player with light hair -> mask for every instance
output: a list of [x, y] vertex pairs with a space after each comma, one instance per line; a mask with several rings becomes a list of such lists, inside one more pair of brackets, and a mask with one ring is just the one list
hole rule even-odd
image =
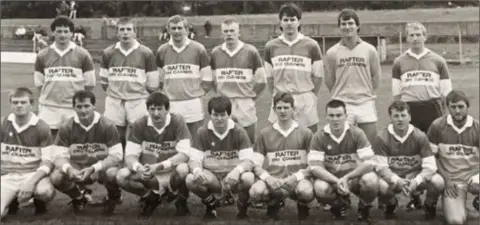
[[125, 148], [127, 127], [140, 118], [148, 114], [145, 102], [149, 94], [159, 89], [159, 75], [156, 67], [154, 54], [150, 48], [138, 42], [136, 38], [136, 29], [133, 19], [129, 18], [120, 18], [117, 23], [117, 34], [119, 41], [103, 50], [102, 57], [101, 67], [99, 71], [100, 80], [103, 89], [106, 93], [104, 116], [114, 122], [120, 135], [123, 147]]
[[225, 42], [213, 49], [211, 57], [211, 66], [214, 79], [214, 87], [217, 92], [230, 98], [232, 105], [232, 116], [247, 132], [250, 140], [254, 143], [256, 132], [256, 123], [258, 119], [256, 113], [255, 100], [260, 94], [265, 87], [266, 83], [265, 71], [261, 57], [257, 49], [252, 45], [243, 42], [239, 40], [240, 34], [240, 27], [239, 23], [232, 19], [228, 19], [221, 23], [222, 36]]
[[[192, 173], [187, 176], [186, 181], [187, 187], [198, 196], [201, 198], [206, 207], [205, 218], [210, 219], [217, 218], [216, 208], [220, 206], [234, 203], [233, 193], [238, 193], [237, 210], [238, 208], [237, 218], [242, 219], [247, 217], [247, 211], [249, 195], [249, 189], [255, 180], [255, 176], [251, 171], [254, 166], [252, 159], [253, 151], [247, 132], [230, 118], [233, 107], [228, 97], [224, 96], [218, 96], [210, 99], [208, 103], [208, 109], [211, 119], [207, 124], [198, 129], [191, 150], [190, 170]], [[222, 194], [220, 199], [214, 196], [215, 193]]]
[[1, 178], [0, 182], [1, 196], [1, 220], [8, 214], [12, 214], [16, 213], [20, 204], [27, 202], [34, 197], [35, 214], [42, 214], [47, 211], [46, 204], [54, 198], [55, 190], [48, 176], [53, 168], [52, 159], [51, 155], [52, 151], [51, 147], [53, 140], [49, 127], [44, 121], [40, 119], [32, 112], [34, 100], [32, 91], [27, 88], [22, 87], [14, 90], [10, 97], [10, 104], [11, 112], [6, 118], [2, 120], [0, 137], [1, 147]]
[[[322, 83], [323, 73], [322, 54], [319, 46], [317, 42], [311, 38], [303, 35], [300, 31], [300, 21], [302, 18], [302, 11], [296, 4], [292, 3], [282, 5], [280, 9], [278, 15], [280, 22], [280, 28], [283, 34], [278, 37], [266, 43], [264, 55], [266, 73], [268, 86], [274, 97], [277, 92], [285, 92], [292, 93], [295, 100], [294, 118], [301, 125], [308, 127], [314, 132], [317, 130], [317, 124], [319, 120], [317, 109], [317, 95]], [[278, 119], [274, 108], [271, 108], [268, 120], [273, 123]]]
[[384, 210], [384, 215], [386, 219], [394, 219], [398, 201], [395, 195], [401, 192], [405, 194], [409, 194], [415, 191], [420, 191], [427, 190], [427, 193], [424, 205], [426, 219], [430, 220], [435, 218], [437, 201], [444, 187], [443, 177], [436, 173], [437, 169], [436, 161], [428, 140], [426, 134], [409, 123], [411, 119], [409, 104], [400, 100], [395, 100], [389, 107], [390, 123], [377, 137], [374, 147], [375, 153], [378, 159], [377, 172], [381, 178], [379, 182], [379, 201], [385, 205]]
[[96, 83], [93, 60], [89, 52], [82, 47], [76, 45], [71, 39], [74, 29], [74, 23], [67, 17], [63, 16], [59, 16], [51, 23], [50, 27], [55, 38], [55, 42], [47, 48], [42, 49], [37, 55], [35, 62], [34, 84], [38, 89], [40, 94], [39, 101], [39, 110], [38, 117], [46, 122], [49, 126], [54, 137], [60, 126], [67, 120], [76, 114], [72, 107], [72, 98], [75, 92], [82, 90], [91, 90], [95, 87]]
[[327, 121], [328, 123], [323, 129], [314, 134], [309, 150], [308, 161], [311, 174], [315, 180], [314, 185], [315, 197], [321, 203], [327, 204], [331, 205], [330, 211], [335, 219], [340, 220], [344, 219], [346, 210], [350, 207], [350, 192], [359, 197], [358, 210], [358, 220], [367, 222], [371, 220], [370, 215], [370, 210], [373, 201], [377, 198], [378, 190], [378, 175], [374, 172], [375, 164], [374, 152], [365, 134], [360, 128], [350, 125], [347, 121], [347, 114], [346, 105], [343, 101], [334, 99], [328, 102], [326, 106]]
[[432, 150], [436, 153], [438, 170], [445, 182], [445, 189], [443, 193], [442, 201], [444, 216], [447, 224], [456, 225], [465, 224], [467, 218], [466, 201], [468, 192], [474, 195], [473, 206], [478, 212], [479, 208], [479, 192], [480, 188], [479, 177], [480, 161], [479, 143], [480, 125], [479, 121], [470, 116], [468, 111], [470, 107], [469, 99], [463, 91], [453, 90], [446, 97], [446, 104], [448, 108], [449, 115], [438, 118], [433, 122], [428, 131], [427, 135], [432, 146]]
[[68, 120], [59, 130], [58, 134], [55, 140], [55, 170], [51, 173], [50, 177], [57, 190], [67, 195], [72, 199], [71, 203], [75, 213], [83, 212], [90, 199], [85, 195], [91, 194], [91, 190], [84, 187], [98, 182], [104, 185], [108, 193], [103, 202], [103, 213], [106, 215], [112, 215], [116, 206], [121, 201], [121, 191], [116, 182], [116, 175], [122, 162], [123, 156], [122, 148], [118, 132], [114, 123], [95, 111], [96, 97], [91, 91], [77, 91], [73, 97], [73, 107], [76, 111], [76, 115]]
[[326, 54], [324, 60], [325, 84], [331, 93], [331, 99], [337, 99], [343, 101], [346, 105], [349, 124], [355, 124], [364, 131], [370, 143], [374, 142], [377, 133], [376, 126], [376, 121], [378, 120], [376, 106], [376, 97], [375, 90], [378, 90], [381, 72], [380, 61], [378, 53], [375, 47], [360, 38], [358, 33], [360, 28], [360, 21], [356, 12], [350, 9], [345, 9], [340, 12], [337, 23], [342, 34], [341, 41], [329, 49]]
[[184, 215], [190, 212], [187, 206], [188, 190], [185, 183], [185, 179], [189, 172], [187, 163], [189, 159], [190, 145], [190, 141], [191, 137], [186, 124], [182, 116], [170, 112], [170, 102], [167, 96], [159, 92], [154, 92], [147, 99], [146, 104], [149, 114], [135, 121], [131, 128], [126, 147], [125, 163], [126, 167], [121, 169], [117, 175], [117, 182], [123, 189], [140, 197], [140, 201], [142, 210], [141, 216], [151, 216], [160, 203], [165, 202], [170, 202], [176, 199], [175, 205], [177, 209], [177, 215]]
[[168, 30], [171, 38], [169, 42], [162, 44], [157, 51], [156, 59], [156, 63], [160, 76], [160, 84], [161, 90], [169, 97], [171, 104], [171, 112], [181, 115], [185, 120], [192, 136], [195, 136], [198, 128], [203, 125], [205, 116], [203, 107], [202, 98], [212, 87], [213, 83], [212, 73], [208, 54], [205, 48], [202, 44], [187, 37], [188, 25], [187, 19], [179, 15], [176, 15], [169, 18], [167, 22]]
[[256, 165], [253, 170], [254, 173], [258, 179], [252, 186], [250, 190], [250, 202], [268, 202], [267, 213], [267, 217], [275, 220], [279, 219], [279, 210], [285, 205], [284, 200], [289, 197], [297, 202], [298, 215], [298, 220], [304, 220], [308, 218], [309, 214], [309, 204], [314, 198], [313, 186], [309, 178], [309, 173], [307, 169], [307, 156], [312, 134], [311, 130], [301, 125], [293, 119], [295, 108], [295, 100], [293, 95], [289, 93], [279, 92], [275, 94], [273, 101], [273, 107], [277, 115], [278, 119], [275, 123], [261, 130], [254, 147], [254, 155], [253, 159]]

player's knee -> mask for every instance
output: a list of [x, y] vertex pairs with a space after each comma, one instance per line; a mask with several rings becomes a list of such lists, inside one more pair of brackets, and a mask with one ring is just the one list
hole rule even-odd
[[264, 196], [268, 195], [268, 190], [265, 184], [261, 184], [260, 182], [256, 182], [250, 187], [249, 192], [249, 193], [251, 200], [256, 201], [261, 200], [263, 197]]
[[187, 163], [182, 163], [178, 165], [177, 164], [176, 170], [177, 174], [181, 179], [185, 179], [189, 173], [189, 167]]
[[119, 171], [119, 168], [117, 167], [110, 167], [112, 168], [108, 168], [105, 172], [105, 180], [106, 182], [112, 184], [110, 183], [115, 183], [117, 182], [117, 178], [116, 177]]
[[64, 173], [58, 169], [54, 169], [51, 173], [50, 176], [50, 180], [54, 187], [58, 188], [57, 189], [62, 187], [66, 182], [67, 181], [67, 177], [65, 173]]
[[188, 174], [185, 179], [185, 183], [187, 188], [190, 190], [194, 190], [198, 189], [198, 185], [195, 181], [194, 175], [192, 174]]
[[466, 215], [457, 214], [451, 213], [451, 215], [449, 215], [445, 214], [445, 220], [446, 224], [451, 225], [461, 225], [465, 224], [465, 223], [467, 219]]
[[54, 198], [56, 191], [55, 193], [55, 189], [53, 185], [48, 178], [46, 180], [42, 180], [42, 182], [39, 182], [36, 187], [35, 189], [34, 196], [35, 198], [44, 202], [48, 202], [52, 200]]
[[445, 183], [443, 177], [437, 173], [433, 175], [430, 181], [431, 187], [432, 187], [431, 191], [441, 192], [443, 191], [445, 187]]
[[116, 179], [117, 184], [120, 186], [126, 186], [126, 185], [128, 182], [128, 180], [132, 173], [131, 172], [128, 168], [123, 168], [119, 170], [118, 171], [115, 177]]
[[252, 186], [255, 181], [255, 175], [251, 172], [245, 172], [240, 175], [240, 183], [242, 187], [249, 188]]
[[314, 191], [313, 184], [308, 180], [301, 180], [298, 184], [295, 190], [297, 196], [299, 201], [308, 202], [312, 201], [314, 198]]
[[385, 196], [391, 194], [389, 190], [390, 190], [390, 186], [385, 180], [381, 179], [379, 179], [378, 184], [378, 192], [380, 196]]
[[376, 173], [372, 172], [365, 174], [359, 179], [359, 184], [361, 189], [363, 190], [367, 190], [378, 191], [378, 177]]
[[314, 193], [315, 197], [320, 198], [324, 198], [328, 196], [331, 188], [331, 185], [327, 182], [318, 179], [316, 180], [315, 180], [313, 185]]

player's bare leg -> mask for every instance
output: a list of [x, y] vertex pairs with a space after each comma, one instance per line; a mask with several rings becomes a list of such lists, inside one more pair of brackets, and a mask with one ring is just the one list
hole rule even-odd
[[331, 206], [330, 211], [335, 220], [344, 220], [346, 211], [350, 208], [351, 204], [350, 196], [348, 195], [342, 196], [338, 194], [335, 187], [329, 183], [318, 179], [314, 181], [314, 189], [315, 197], [319, 203], [327, 204]]
[[197, 133], [197, 131], [204, 123], [204, 119], [202, 119], [202, 120], [194, 122], [188, 123], [187, 124], [189, 130], [191, 135], [192, 135], [192, 139]]
[[[84, 196], [87, 194], [91, 194], [91, 190], [87, 189], [81, 190], [76, 182], [70, 180], [64, 172], [56, 168], [51, 172], [50, 177], [52, 183], [55, 188], [61, 192], [69, 196], [72, 200], [70, 203], [76, 213], [83, 212], [88, 202], [87, 198]], [[94, 182], [90, 179], [86, 179], [88, 180], [83, 183], [86, 184], [91, 184]]]
[[357, 126], [361, 129], [363, 130], [366, 135], [369, 142], [372, 143], [376, 143], [374, 142], [377, 135], [377, 131], [376, 122], [369, 122], [367, 123], [357, 123]]
[[376, 173], [372, 172], [365, 174], [356, 180], [352, 180], [350, 190], [359, 197], [358, 214], [358, 221], [371, 221], [370, 214], [370, 209], [378, 195], [379, 188], [378, 184], [379, 178]]
[[35, 212], [35, 214], [39, 215], [47, 212], [46, 204], [51, 201], [54, 197], [56, 192], [54, 187], [51, 181], [48, 177], [44, 177], [44, 178], [40, 180], [35, 188], [33, 196], [34, 200]]
[[175, 198], [176, 214], [178, 216], [184, 216], [190, 213], [190, 211], [187, 205], [187, 201], [189, 196], [189, 190], [186, 184], [186, 178], [189, 173], [189, 168], [187, 163], [183, 163], [178, 165], [172, 173], [170, 177], [170, 187], [174, 193], [168, 192], [164, 194], [168, 202]]
[[257, 126], [255, 122], [254, 124], [253, 124], [249, 126], [243, 127], [247, 133], [250, 140], [252, 144], [255, 143], [256, 133], [256, 128]]
[[426, 189], [427, 192], [423, 207], [425, 211], [425, 217], [427, 220], [431, 220], [435, 218], [436, 216], [437, 204], [438, 200], [444, 189], [445, 185], [444, 180], [442, 176], [438, 174], [435, 174], [431, 179], [430, 181], [421, 185], [425, 187], [420, 187], [417, 189]]
[[267, 211], [266, 215], [268, 219], [278, 220], [279, 218], [278, 214], [280, 209], [285, 205], [285, 200], [288, 196], [285, 195], [286, 192], [281, 190], [270, 191], [265, 182], [261, 180], [257, 180], [250, 188], [249, 193], [250, 198], [249, 202], [268, 202], [267, 207]]
[[297, 207], [298, 213], [297, 215], [299, 220], [304, 220], [308, 218], [310, 214], [309, 213], [309, 206], [308, 208], [309, 203], [315, 199], [313, 183], [308, 180], [305, 179], [300, 181], [294, 191], [294, 193], [291, 197], [295, 200], [297, 201]]
[[1, 219], [3, 220], [3, 219], [7, 214], [9, 210], [9, 205], [14, 201], [16, 201], [17, 194], [18, 192], [18, 188], [12, 186], [7, 184], [2, 181], [1, 185], [0, 186], [1, 191], [0, 206]]

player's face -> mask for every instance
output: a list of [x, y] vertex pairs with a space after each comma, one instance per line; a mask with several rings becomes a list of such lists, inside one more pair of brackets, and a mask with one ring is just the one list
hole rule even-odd
[[390, 117], [392, 125], [393, 125], [396, 130], [407, 130], [410, 123], [411, 118], [410, 115], [406, 109], [402, 111], [399, 111], [395, 109], [393, 109], [392, 108]]
[[274, 108], [278, 118], [281, 121], [285, 121], [289, 120], [293, 118], [294, 109], [291, 104], [291, 103], [284, 102], [282, 101], [278, 101]]
[[221, 129], [225, 128], [228, 124], [229, 115], [228, 114], [225, 110], [225, 112], [217, 112], [213, 109], [212, 108], [211, 119], [213, 124], [215, 128]]
[[283, 33], [288, 34], [294, 34], [298, 32], [298, 28], [300, 24], [300, 22], [296, 16], [292, 17], [284, 15], [281, 19], [280, 24], [283, 30]]
[[426, 40], [426, 38], [421, 29], [409, 29], [408, 33], [407, 40], [413, 48], [418, 48], [423, 47]]
[[168, 27], [169, 33], [173, 40], [178, 42], [182, 41], [186, 38], [187, 34], [187, 30], [186, 30], [184, 22], [181, 22], [177, 23], [170, 23]]
[[467, 118], [468, 112], [468, 108], [466, 103], [464, 102], [466, 101], [460, 101], [455, 103], [449, 102], [448, 104], [448, 108], [449, 112], [452, 117], [454, 121], [458, 122], [462, 122]]
[[166, 116], [168, 112], [165, 108], [164, 106], [157, 106], [153, 105], [148, 107], [148, 111], [153, 123], [156, 124], [162, 124], [165, 122]]
[[352, 37], [356, 36], [358, 31], [358, 27], [354, 19], [352, 18], [348, 19], [350, 20], [346, 20], [340, 19], [340, 28], [343, 37]]
[[16, 116], [24, 116], [29, 114], [32, 110], [32, 105], [28, 96], [24, 96], [20, 97], [11, 97], [11, 110], [14, 114]]
[[54, 31], [55, 42], [62, 44], [66, 44], [70, 42], [71, 39], [73, 34], [69, 27], [61, 26], [57, 26]]
[[233, 23], [231, 24], [222, 24], [221, 27], [222, 31], [222, 35], [224, 39], [225, 42], [229, 44], [232, 43], [236, 43], [239, 39], [240, 34], [239, 33], [239, 27], [237, 23]]
[[117, 30], [118, 28], [118, 34], [117, 32], [118, 37], [121, 42], [125, 42], [127, 43], [135, 39], [136, 35], [134, 28], [134, 25], [131, 23], [127, 23], [125, 24], [119, 24]]
[[345, 110], [343, 107], [332, 108], [328, 107], [326, 111], [327, 117], [327, 121], [331, 129], [336, 131], [343, 130], [345, 125], [346, 118], [347, 118]]
[[80, 99], [76, 99], [76, 101], [74, 109], [76, 112], [76, 113], [80, 120], [88, 120], [93, 119], [94, 115], [95, 106], [91, 103], [91, 99], [90, 98], [86, 98], [81, 100]]

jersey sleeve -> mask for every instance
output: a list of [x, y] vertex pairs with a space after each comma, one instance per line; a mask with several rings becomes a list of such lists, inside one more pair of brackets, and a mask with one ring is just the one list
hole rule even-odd
[[271, 57], [271, 48], [269, 43], [266, 44], [264, 51], [264, 65], [267, 79], [268, 77], [272, 77], [272, 73], [273, 67]]
[[53, 137], [49, 128], [48, 129], [48, 125], [44, 124], [47, 126], [42, 127], [42, 129], [40, 131], [40, 141], [41, 139], [40, 145], [42, 157], [42, 160], [47, 160], [45, 161], [53, 162], [54, 157], [53, 152], [54, 151], [53, 144], [54, 142]]
[[439, 56], [438, 67], [440, 79], [440, 91], [442, 95], [442, 96], [446, 97], [452, 90], [452, 85], [450, 77], [450, 73], [446, 62], [443, 58]]
[[362, 130], [358, 129], [356, 129], [356, 141], [357, 153], [360, 159], [365, 160], [366, 160], [373, 157], [374, 155], [374, 151], [373, 153], [372, 147], [368, 140], [366, 135]]
[[189, 155], [192, 161], [193, 160], [203, 162], [204, 157], [204, 153], [207, 149], [205, 143], [207, 136], [204, 134], [206, 134], [205, 129], [202, 127], [197, 130], [197, 134], [193, 136], [193, 139], [191, 148], [190, 155]]
[[254, 46], [251, 52], [252, 68], [253, 73], [254, 71], [254, 79], [256, 83], [266, 83], [266, 77], [264, 65], [261, 57], [259, 52], [258, 51]]
[[215, 63], [216, 55], [216, 49], [212, 50], [212, 51], [210, 59], [210, 66], [212, 70], [216, 70], [216, 61]]
[[324, 140], [323, 142], [324, 135], [322, 131], [320, 131], [313, 135], [309, 148], [309, 152], [307, 156], [308, 165], [311, 166], [323, 166], [323, 165], [325, 158], [325, 153], [324, 144], [323, 146]]
[[191, 136], [187, 125], [184, 120], [180, 117], [176, 131], [176, 142], [177, 140], [176, 150], [183, 153], [187, 155], [190, 155], [191, 141]]
[[439, 137], [438, 136], [437, 126], [435, 122], [436, 121], [434, 121], [429, 128], [427, 132], [427, 136], [431, 149], [434, 154], [437, 154], [438, 152]]
[[429, 141], [427, 137], [424, 133], [420, 133], [422, 134], [418, 135], [418, 139], [420, 146], [421, 150], [420, 151], [420, 156], [423, 158], [425, 158], [433, 156], [434, 154], [431, 148]]
[[37, 87], [42, 87], [45, 82], [44, 70], [45, 68], [44, 60], [41, 54], [37, 54], [37, 55], [34, 66], [34, 85]]
[[155, 56], [151, 50], [147, 49], [145, 53], [145, 71], [147, 80], [146, 81], [146, 86], [151, 90], [155, 90], [159, 87], [160, 81], [159, 72], [158, 72], [155, 60]]
[[391, 184], [395, 184], [400, 178], [399, 176], [394, 173], [393, 172], [390, 168], [388, 160], [389, 153], [390, 149], [389, 145], [385, 142], [381, 136], [377, 136], [375, 140], [374, 149], [376, 162], [375, 169], [376, 173], [383, 179], [387, 182]]
[[253, 148], [254, 154], [253, 160], [256, 166], [263, 166], [264, 160], [265, 160], [266, 152], [267, 152], [266, 149], [264, 140], [264, 136], [261, 134], [260, 134], [255, 143]]
[[248, 160], [252, 159], [254, 154], [250, 139], [249, 138], [247, 132], [243, 129], [239, 129], [238, 139], [239, 149], [239, 159], [242, 160]]
[[375, 48], [372, 45], [372, 48], [370, 50], [370, 61], [370, 67], [371, 77], [380, 77], [381, 75], [381, 67], [379, 55]]
[[322, 78], [324, 76], [323, 67], [322, 55], [320, 47], [315, 41], [310, 50], [310, 53], [312, 61], [312, 72], [313, 76]]
[[142, 136], [144, 129], [148, 129], [147, 128], [142, 126], [142, 122], [143, 121], [139, 120], [132, 124], [130, 132], [128, 136], [128, 137], [125, 149], [125, 156], [133, 155], [139, 157], [142, 151], [143, 136]]
[[392, 89], [392, 95], [395, 96], [400, 95], [401, 93], [401, 69], [398, 57], [394, 62], [392, 68], [392, 83], [391, 81]]
[[164, 51], [162, 47], [160, 47], [157, 51], [157, 52], [155, 56], [155, 60], [157, 68], [163, 68], [164, 66], [164, 62], [162, 57], [163, 55], [163, 51]]
[[105, 144], [107, 145], [109, 154], [118, 157], [119, 159], [123, 159], [123, 149], [120, 141], [120, 137], [117, 129], [115, 125], [111, 124], [113, 125], [109, 125], [105, 131], [104, 136], [105, 134]]
[[61, 157], [70, 158], [69, 154], [70, 140], [70, 131], [71, 133], [70, 127], [66, 124], [62, 126], [61, 126], [59, 130], [55, 139], [54, 144], [55, 152], [54, 157]]
[[108, 76], [109, 62], [109, 58], [108, 53], [104, 50], [102, 53], [100, 67], [99, 75], [100, 79], [100, 83], [103, 84], [108, 84]]
[[203, 45], [200, 45], [199, 50], [199, 64], [201, 77], [202, 81], [206, 81], [209, 82], [213, 81], [212, 68], [211, 70], [210, 64], [210, 60], [207, 51]]
[[85, 82], [85, 86], [95, 86], [96, 84], [96, 79], [94, 71], [94, 64], [91, 56], [85, 49], [84, 54], [84, 56], [82, 65], [82, 69]]

